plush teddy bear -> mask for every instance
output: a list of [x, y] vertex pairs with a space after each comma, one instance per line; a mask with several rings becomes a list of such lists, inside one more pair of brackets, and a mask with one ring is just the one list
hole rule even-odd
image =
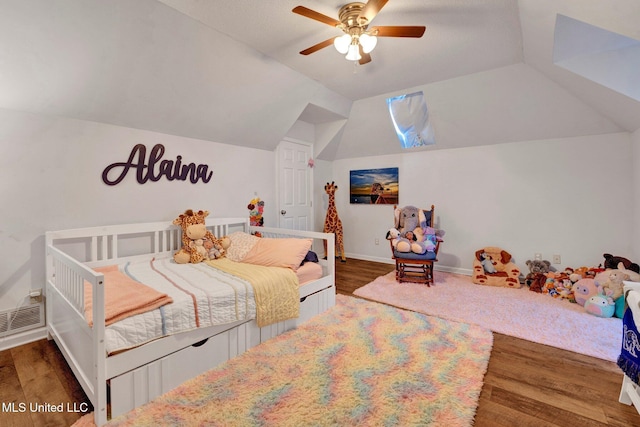
[[549, 261], [533, 260], [527, 260], [525, 264], [529, 267], [530, 271], [525, 278], [525, 284], [529, 286], [530, 290], [535, 292], [542, 293], [547, 279], [546, 273], [548, 273], [551, 265]]
[[202, 256], [203, 260], [208, 260], [209, 258], [209, 253], [204, 244], [205, 240], [201, 238], [200, 238], [192, 240], [189, 244], [189, 247], [196, 252], [201, 256]]
[[605, 282], [601, 284], [601, 292], [605, 295], [611, 297], [614, 301], [623, 295], [623, 281], [631, 279], [628, 274], [621, 270], [611, 270]]
[[205, 240], [204, 245], [208, 252], [208, 257], [212, 260], [221, 258], [225, 256], [226, 252], [229, 247], [231, 243], [230, 237], [224, 237], [215, 241]]
[[623, 281], [640, 282], [640, 274], [632, 270], [625, 268], [623, 262], [619, 262], [616, 269], [609, 269], [600, 273], [595, 277], [595, 281], [602, 286], [604, 295], [610, 295], [614, 301], [615, 305], [615, 316], [619, 318], [623, 318], [625, 309], [625, 298], [623, 292]]
[[551, 267], [551, 263], [547, 260], [527, 260], [526, 263], [530, 270], [530, 273], [541, 273], [545, 274], [549, 272]]

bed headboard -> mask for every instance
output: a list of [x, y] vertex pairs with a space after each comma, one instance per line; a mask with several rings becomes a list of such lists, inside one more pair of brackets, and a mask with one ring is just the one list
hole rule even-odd
[[[97, 266], [111, 264], [124, 260], [134, 260], [141, 257], [148, 257], [150, 253], [159, 256], [171, 255], [182, 247], [181, 236], [181, 228], [169, 222], [148, 223], [115, 225], [46, 232], [46, 247], [49, 252], [51, 247], [56, 247], [80, 261], [92, 266]], [[222, 237], [234, 231], [249, 231], [249, 218], [208, 218], [206, 226], [215, 236]]]

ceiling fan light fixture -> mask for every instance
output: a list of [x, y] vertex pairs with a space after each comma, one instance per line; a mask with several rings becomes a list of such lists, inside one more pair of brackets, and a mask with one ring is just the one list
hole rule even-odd
[[335, 38], [334, 41], [334, 46], [338, 52], [342, 54], [346, 54], [348, 51], [349, 47], [351, 43], [351, 36], [347, 34], [343, 34], [343, 35]]
[[362, 58], [361, 57], [359, 50], [359, 46], [356, 42], [356, 44], [350, 44], [348, 48], [348, 53], [347, 53], [345, 58], [350, 61], [358, 61]]
[[300, 55], [309, 55], [333, 44], [337, 51], [344, 55], [348, 61], [359, 61], [362, 66], [372, 61], [369, 53], [373, 51], [377, 43], [377, 37], [400, 37], [419, 38], [423, 36], [426, 28], [422, 26], [377, 26], [369, 29], [369, 25], [389, 0], [369, 0], [365, 3], [360, 1], [351, 2], [342, 6], [338, 12], [338, 20], [303, 6], [293, 7], [292, 12], [341, 30], [345, 33], [341, 36], [329, 38], [306, 49], [300, 51]]
[[365, 33], [359, 37], [359, 42], [363, 49], [364, 54], [365, 53], [369, 53], [374, 50], [377, 44], [377, 38], [376, 36], [372, 36]]

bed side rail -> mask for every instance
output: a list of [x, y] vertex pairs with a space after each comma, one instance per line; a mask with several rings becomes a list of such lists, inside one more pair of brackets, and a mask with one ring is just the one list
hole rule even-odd
[[[46, 251], [47, 261], [47, 288], [56, 295], [55, 300], [62, 303], [52, 303], [54, 296], [48, 294], [46, 299], [47, 321], [49, 331], [61, 348], [61, 350], [94, 406], [100, 426], [106, 422], [106, 410], [107, 406], [105, 365], [106, 361], [104, 337], [105, 333], [105, 303], [94, 303], [104, 300], [104, 274], [96, 272], [56, 247], [47, 239]], [[91, 283], [93, 296], [93, 328], [89, 329], [85, 319], [85, 282]], [[78, 360], [77, 353], [79, 345], [83, 347], [83, 351], [90, 353], [91, 357], [82, 362]], [[60, 309], [72, 315], [65, 320], [56, 318]], [[92, 337], [91, 341], [85, 342], [81, 330], [89, 330]]]
[[47, 280], [48, 284], [57, 289], [60, 294], [65, 298], [79, 315], [84, 317], [84, 282], [86, 281], [93, 285], [104, 282], [104, 275], [96, 272], [73, 258], [59, 249], [49, 245], [47, 248], [47, 254], [51, 261], [51, 268], [48, 273]]

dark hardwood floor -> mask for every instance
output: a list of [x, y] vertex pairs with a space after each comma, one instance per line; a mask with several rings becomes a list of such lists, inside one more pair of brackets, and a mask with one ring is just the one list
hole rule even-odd
[[[617, 402], [623, 375], [614, 363], [494, 333], [494, 344], [482, 391], [474, 425], [478, 427], [515, 426], [558, 426], [562, 427], [603, 426], [640, 426], [640, 416], [634, 408]], [[0, 406], [0, 426], [69, 426], [83, 414], [78, 412], [29, 412], [28, 404], [47, 403], [52, 405], [67, 404], [77, 408], [88, 401], [56, 346], [53, 342], [42, 340], [26, 345], [0, 352]], [[393, 270], [393, 265], [350, 259], [345, 263], [337, 262], [336, 281], [338, 293], [349, 295], [357, 288]], [[27, 404], [27, 411], [19, 412], [19, 403]], [[11, 402], [15, 403], [16, 412], [7, 411]]]

